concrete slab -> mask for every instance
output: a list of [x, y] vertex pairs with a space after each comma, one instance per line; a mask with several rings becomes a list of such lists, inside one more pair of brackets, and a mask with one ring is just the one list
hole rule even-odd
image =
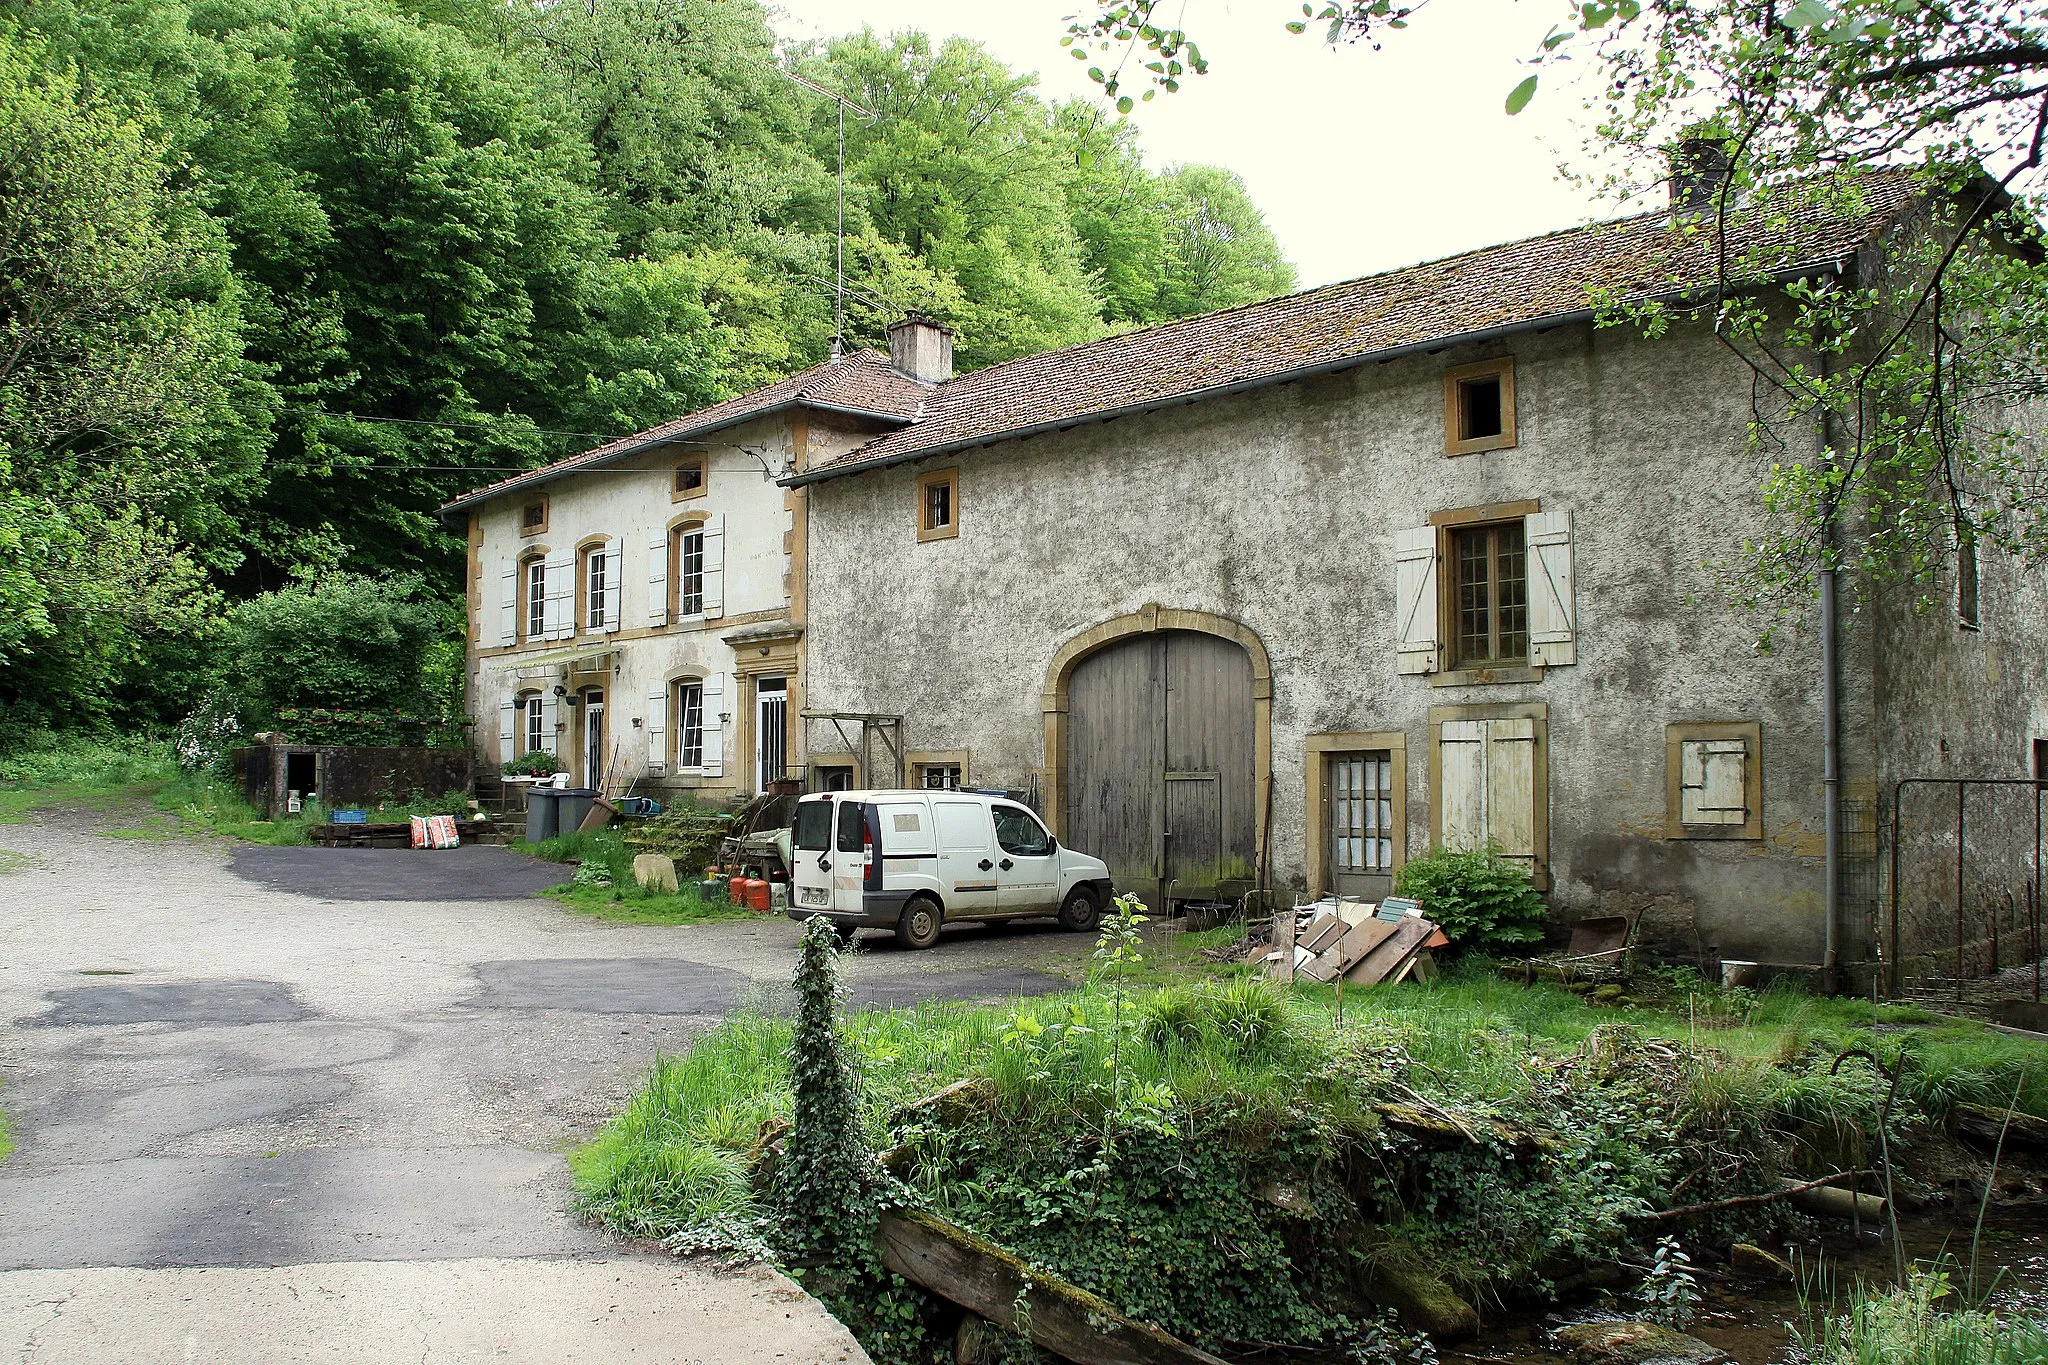
[[273, 890], [330, 900], [475, 901], [525, 897], [566, 882], [574, 869], [492, 847], [473, 845], [447, 850], [369, 849], [243, 845], [234, 849], [229, 866], [237, 876]]
[[51, 1010], [15, 1022], [30, 1027], [101, 1026], [157, 1022], [187, 1024], [235, 1025], [295, 1021], [306, 1018], [306, 1012], [283, 985], [274, 981], [213, 981], [152, 983], [121, 982], [74, 987], [50, 992]]
[[621, 1360], [681, 1365], [864, 1365], [867, 1359], [845, 1330], [787, 1279], [761, 1267], [730, 1274], [666, 1258], [627, 1256], [602, 1260], [512, 1259], [319, 1264], [276, 1269], [47, 1270], [0, 1273], [0, 1357], [27, 1365], [159, 1365], [168, 1361], [205, 1361], [212, 1365], [383, 1365], [400, 1360], [439, 1365], [487, 1360], [518, 1365], [607, 1365]]

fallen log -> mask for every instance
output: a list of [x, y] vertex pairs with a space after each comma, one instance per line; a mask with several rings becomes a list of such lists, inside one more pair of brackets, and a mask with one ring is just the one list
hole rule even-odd
[[902, 1211], [882, 1215], [877, 1246], [884, 1264], [895, 1273], [1003, 1328], [1016, 1332], [1020, 1297], [1027, 1307], [1025, 1328], [1034, 1344], [1080, 1365], [1228, 1365], [1219, 1358], [1180, 1341], [1159, 1328], [1126, 1317], [1101, 1298], [1048, 1271], [1034, 1268], [988, 1240], [926, 1212]]
[[1955, 1134], [1995, 1144], [2001, 1141], [2009, 1148], [2048, 1149], [2048, 1121], [2022, 1112], [1968, 1103], [1958, 1103], [1951, 1107], [1949, 1118], [1950, 1127]]
[[1740, 1196], [1664, 1210], [1646, 1211], [1635, 1216], [1647, 1221], [1665, 1221], [1790, 1199], [1802, 1211], [1847, 1219], [1859, 1216], [1874, 1221], [1883, 1219], [1887, 1202], [1881, 1197], [1832, 1188], [1833, 1182], [1850, 1178], [1855, 1173], [1843, 1172], [1807, 1182], [1782, 1181], [1779, 1189], [1764, 1193]]
[[1522, 1156], [1555, 1148], [1555, 1138], [1540, 1131], [1486, 1116], [1466, 1114], [1420, 1104], [1393, 1101], [1374, 1104], [1372, 1109], [1386, 1125], [1430, 1143], [1446, 1146], [1491, 1142]]

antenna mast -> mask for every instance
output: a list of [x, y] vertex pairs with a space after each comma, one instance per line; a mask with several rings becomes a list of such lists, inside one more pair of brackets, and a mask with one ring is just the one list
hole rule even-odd
[[879, 116], [858, 103], [779, 65], [781, 71], [793, 81], [834, 101], [837, 122], [837, 203], [834, 334], [831, 341], [831, 356], [836, 359], [842, 354], [845, 332], [844, 218], [845, 202], [845, 115], [849, 108], [871, 126]]

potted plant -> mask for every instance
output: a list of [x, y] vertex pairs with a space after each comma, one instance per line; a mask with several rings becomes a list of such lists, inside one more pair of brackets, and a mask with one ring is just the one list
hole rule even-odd
[[536, 780], [548, 777], [561, 770], [556, 756], [543, 750], [533, 750], [503, 764], [502, 772], [506, 777]]

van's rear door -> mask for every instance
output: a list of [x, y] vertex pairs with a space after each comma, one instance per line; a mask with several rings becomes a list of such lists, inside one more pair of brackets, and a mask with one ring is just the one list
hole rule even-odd
[[793, 909], [803, 911], [827, 910], [833, 906], [833, 873], [832, 838], [834, 801], [828, 796], [802, 798], [797, 805], [792, 828], [792, 859]]
[[864, 895], [870, 858], [880, 852], [871, 848], [868, 814], [870, 808], [865, 802], [843, 799], [836, 803], [834, 850], [832, 858], [832, 909], [839, 914], [858, 915], [865, 911]]

